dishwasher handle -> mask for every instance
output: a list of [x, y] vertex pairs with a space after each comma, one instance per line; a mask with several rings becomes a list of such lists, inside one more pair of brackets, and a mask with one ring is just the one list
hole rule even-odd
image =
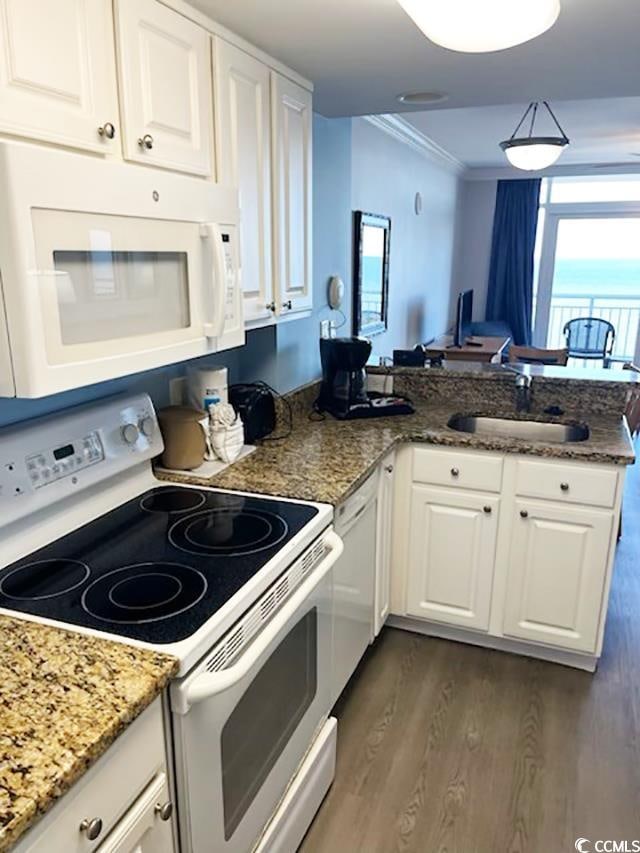
[[195, 677], [193, 681], [181, 688], [177, 688], [172, 697], [172, 710], [182, 715], [187, 714], [191, 706], [224, 692], [234, 686], [246, 676], [260, 657], [274, 641], [279, 633], [287, 624], [333, 567], [345, 549], [342, 540], [334, 531], [330, 531], [325, 539], [329, 552], [307, 578], [295, 591], [281, 609], [257, 636], [244, 655], [230, 668], [211, 673], [205, 671]]

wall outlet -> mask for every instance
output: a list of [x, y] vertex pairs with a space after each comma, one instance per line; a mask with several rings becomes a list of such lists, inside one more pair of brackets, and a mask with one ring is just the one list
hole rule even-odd
[[331, 325], [332, 325], [330, 320], [321, 320], [320, 323], [320, 338], [330, 338]]
[[177, 377], [170, 380], [169, 385], [170, 404], [176, 406], [184, 405], [186, 401], [186, 377]]

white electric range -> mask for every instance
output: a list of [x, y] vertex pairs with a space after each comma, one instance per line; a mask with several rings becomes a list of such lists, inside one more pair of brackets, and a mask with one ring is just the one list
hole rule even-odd
[[150, 461], [164, 449], [152, 403], [146, 395], [114, 398], [1, 431], [0, 435], [0, 612], [171, 654], [180, 660], [179, 674], [170, 689], [181, 845], [183, 852], [274, 850], [286, 852], [296, 848], [332, 780], [335, 761], [335, 720], [330, 718], [333, 599], [332, 568], [342, 552], [342, 542], [332, 529], [332, 508], [326, 505], [161, 483], [154, 478]]

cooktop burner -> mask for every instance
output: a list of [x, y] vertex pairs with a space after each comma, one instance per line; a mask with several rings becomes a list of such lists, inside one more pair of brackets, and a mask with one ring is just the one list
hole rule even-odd
[[319, 512], [315, 507], [271, 499], [176, 487], [161, 487], [143, 494], [10, 566], [0, 570], [0, 607], [158, 644], [177, 642], [191, 635], [221, 607]]
[[19, 600], [32, 601], [42, 600], [56, 597], [72, 591], [84, 583], [90, 575], [90, 569], [86, 564], [78, 560], [60, 559], [46, 559], [27, 563], [12, 570], [3, 575], [0, 581], [0, 593], [10, 598]]
[[177, 548], [188, 553], [201, 555], [214, 554], [224, 554], [232, 556], [257, 553], [277, 545], [285, 538], [288, 532], [288, 525], [282, 517], [270, 512], [258, 510], [243, 510], [239, 512], [232, 509], [214, 509], [191, 514], [175, 523], [169, 532], [169, 539]]
[[177, 563], [141, 563], [114, 570], [93, 581], [85, 590], [82, 596], [82, 607], [96, 618], [121, 624], [141, 624], [161, 620], [184, 612], [197, 604], [205, 594], [208, 586], [206, 578], [201, 572]]

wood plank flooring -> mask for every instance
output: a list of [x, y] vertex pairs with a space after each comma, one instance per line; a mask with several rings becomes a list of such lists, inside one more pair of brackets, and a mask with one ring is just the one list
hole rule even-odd
[[301, 853], [559, 853], [574, 850], [575, 838], [640, 840], [640, 477], [635, 468], [628, 473], [623, 539], [619, 545], [603, 656], [596, 674], [386, 628], [367, 654], [337, 708], [339, 721], [337, 777], [300, 849]]

